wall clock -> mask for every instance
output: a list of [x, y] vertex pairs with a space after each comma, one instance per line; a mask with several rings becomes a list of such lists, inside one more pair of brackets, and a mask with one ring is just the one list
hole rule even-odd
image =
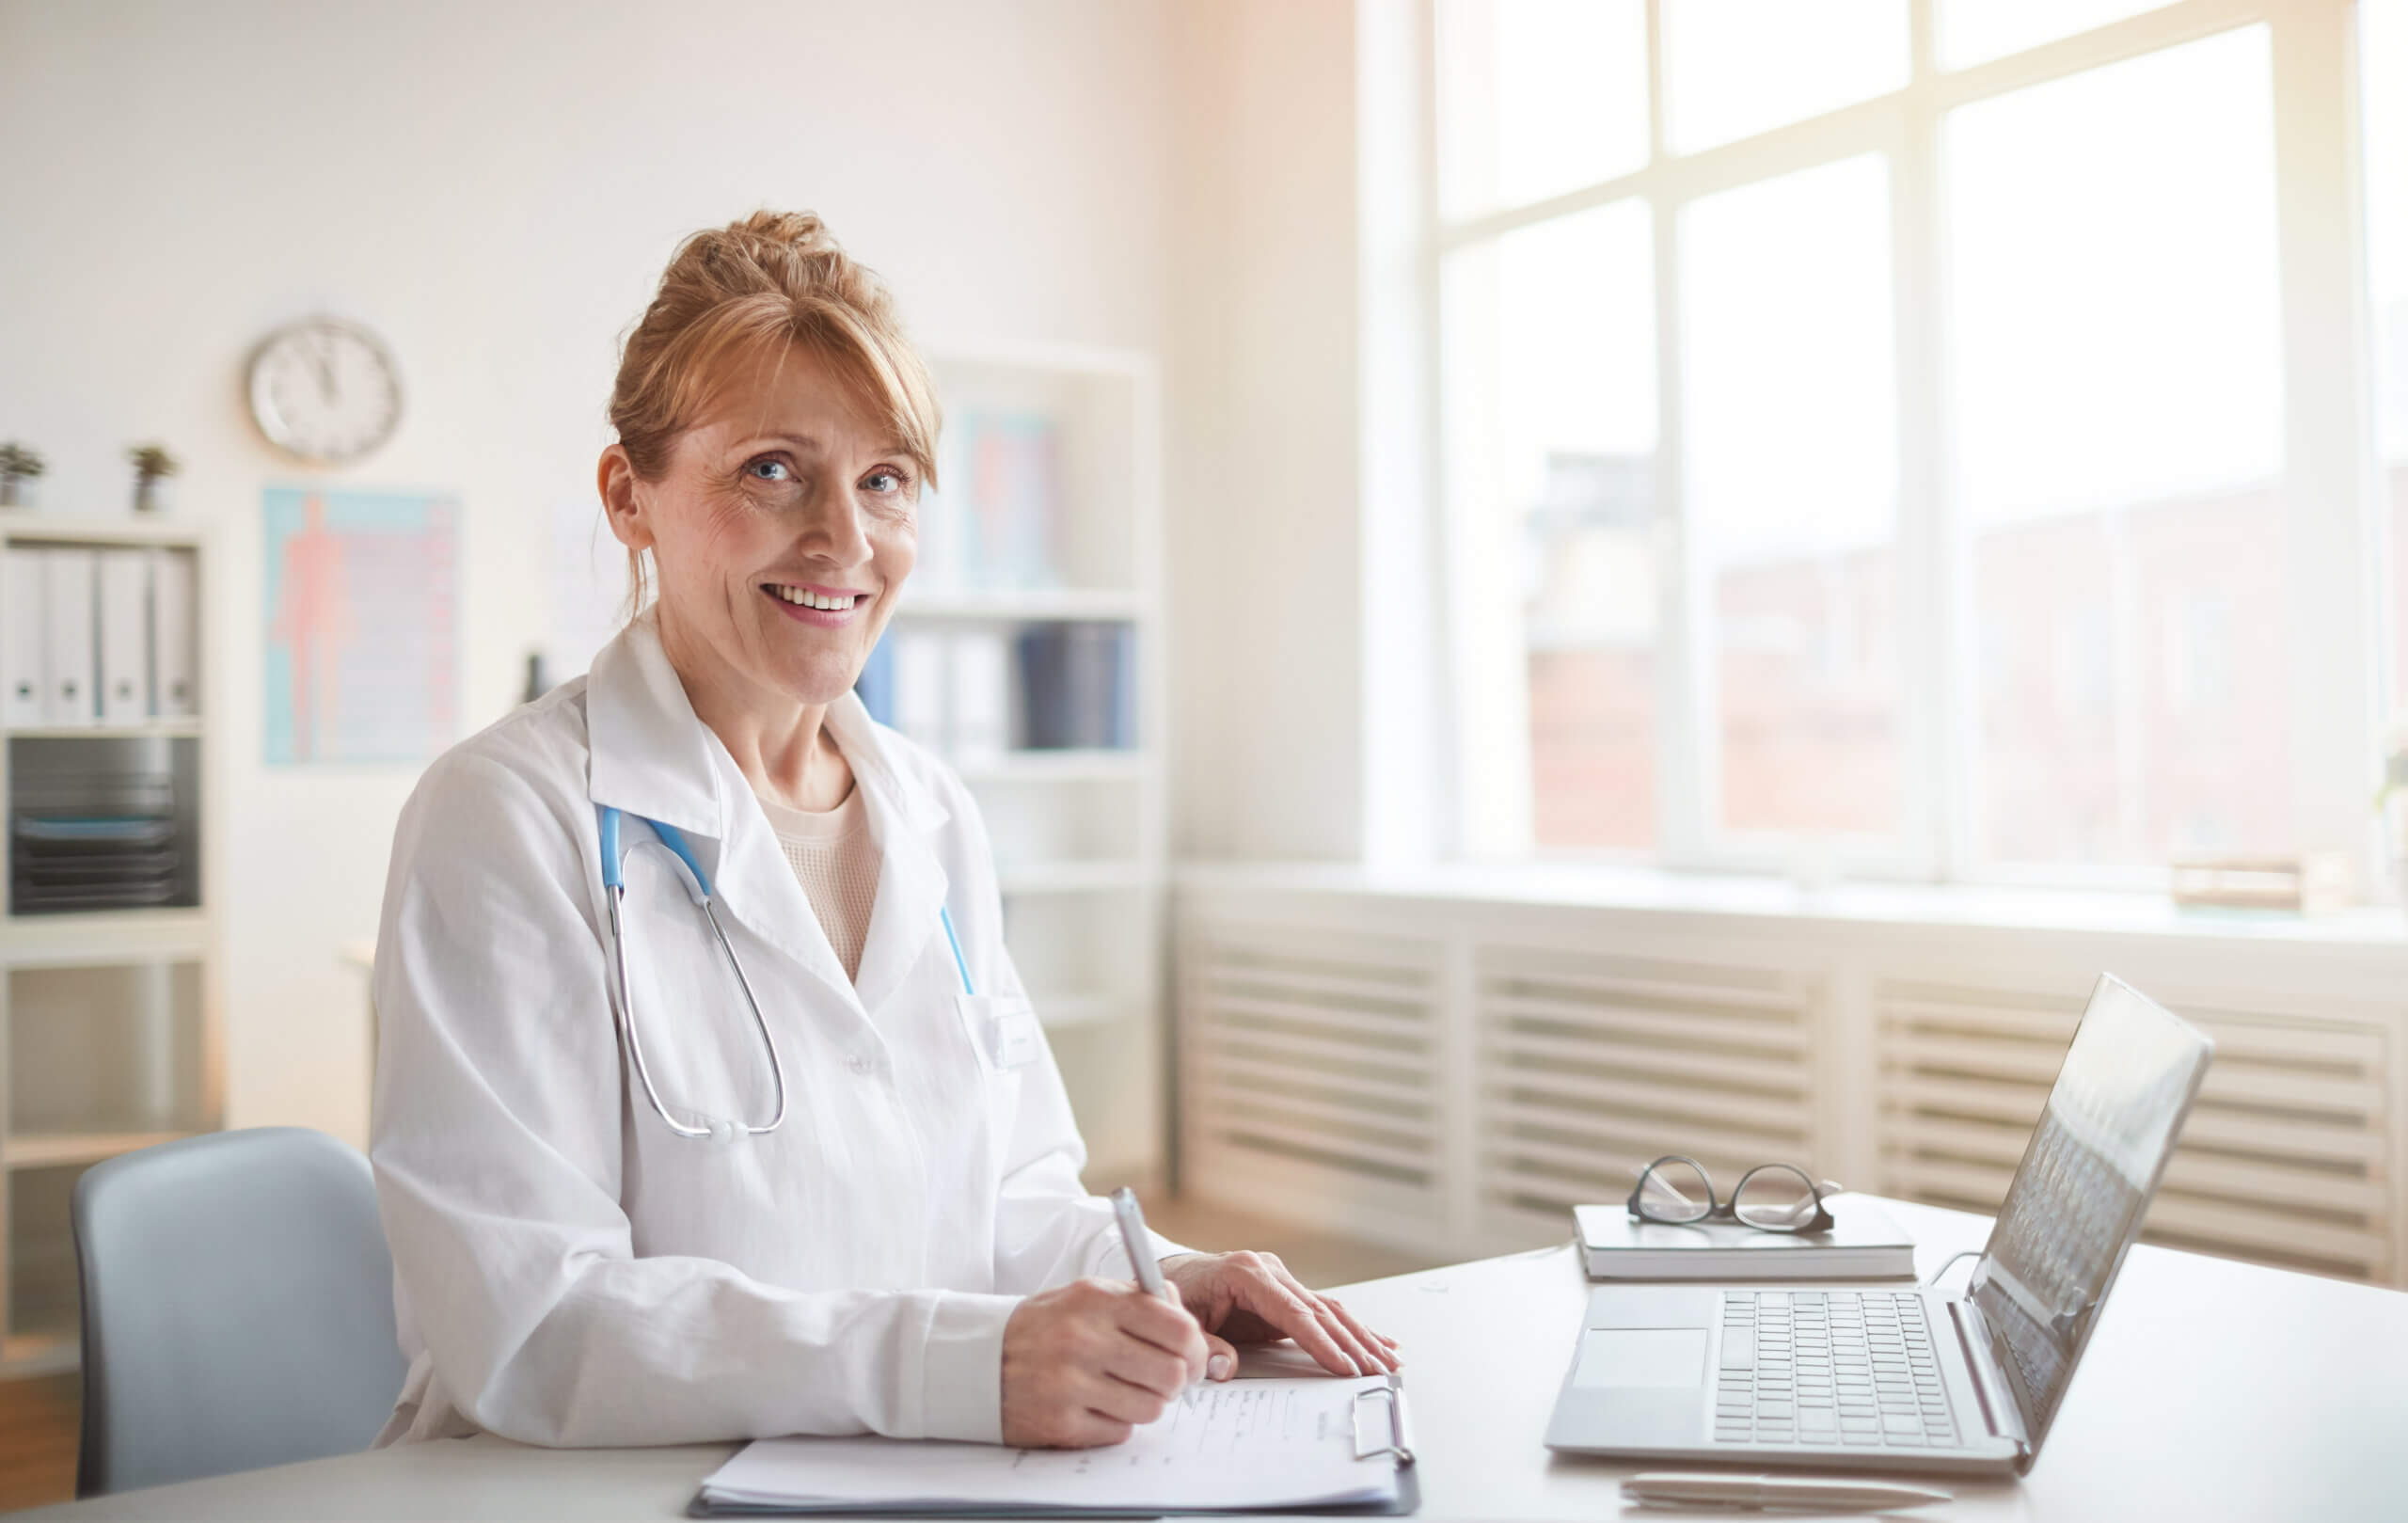
[[325, 465], [355, 461], [387, 441], [394, 432], [401, 417], [402, 392], [398, 368], [388, 347], [369, 329], [334, 318], [317, 315], [272, 332], [253, 352], [248, 368], [248, 400], [257, 427], [271, 443], [302, 459]]

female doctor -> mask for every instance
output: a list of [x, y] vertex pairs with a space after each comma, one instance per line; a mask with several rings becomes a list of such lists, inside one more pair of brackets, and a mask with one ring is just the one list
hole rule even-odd
[[381, 1030], [372, 1150], [410, 1373], [383, 1442], [485, 1431], [548, 1446], [642, 1445], [800, 1433], [861, 1433], [1073, 1447], [1118, 1442], [1198, 1377], [1228, 1378], [1235, 1341], [1290, 1337], [1332, 1372], [1392, 1370], [1395, 1345], [1293, 1279], [1273, 1256], [1151, 1245], [1182, 1305], [1137, 1293], [1108, 1208], [1079, 1184], [1084, 1154], [1056, 1070], [1004, 944], [993, 860], [970, 794], [928, 754], [871, 722], [850, 690], [914, 563], [914, 504], [932, 473], [939, 421], [928, 382], [881, 285], [809, 215], [762, 214], [687, 241], [623, 351], [597, 480], [610, 527], [658, 595], [575, 680], [458, 746], [432, 766], [403, 814], [390, 864], [373, 985]]

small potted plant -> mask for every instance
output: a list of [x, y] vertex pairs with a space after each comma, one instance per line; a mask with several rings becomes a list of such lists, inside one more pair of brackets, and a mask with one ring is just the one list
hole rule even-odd
[[176, 474], [180, 468], [180, 463], [160, 444], [151, 443], [130, 447], [127, 456], [136, 471], [134, 508], [137, 512], [156, 512], [163, 506], [160, 482]]
[[0, 507], [32, 507], [34, 495], [28, 484], [44, 473], [47, 465], [39, 453], [16, 441], [0, 444]]

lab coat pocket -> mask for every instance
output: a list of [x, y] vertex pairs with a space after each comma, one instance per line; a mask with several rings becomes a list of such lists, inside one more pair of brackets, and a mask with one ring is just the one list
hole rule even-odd
[[[662, 1103], [683, 1123], [707, 1125], [714, 1120], [765, 1124], [776, 1108], [776, 1081], [745, 990], [703, 910], [689, 893], [683, 870], [657, 842], [646, 841], [627, 851], [624, 868], [626, 897], [622, 907], [628, 1002], [645, 1066]], [[639, 1111], [648, 1108], [639, 1094]]]
[[1035, 1061], [1041, 1050], [1042, 1038], [1033, 1007], [1025, 997], [958, 994], [953, 997], [973, 1042], [992, 1069], [1001, 1071], [1016, 1071]]

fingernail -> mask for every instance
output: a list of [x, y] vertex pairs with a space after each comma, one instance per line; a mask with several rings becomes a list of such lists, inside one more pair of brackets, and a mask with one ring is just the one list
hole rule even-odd
[[1229, 1355], [1212, 1355], [1208, 1361], [1208, 1376], [1215, 1381], [1227, 1378], [1232, 1367], [1233, 1361]]

